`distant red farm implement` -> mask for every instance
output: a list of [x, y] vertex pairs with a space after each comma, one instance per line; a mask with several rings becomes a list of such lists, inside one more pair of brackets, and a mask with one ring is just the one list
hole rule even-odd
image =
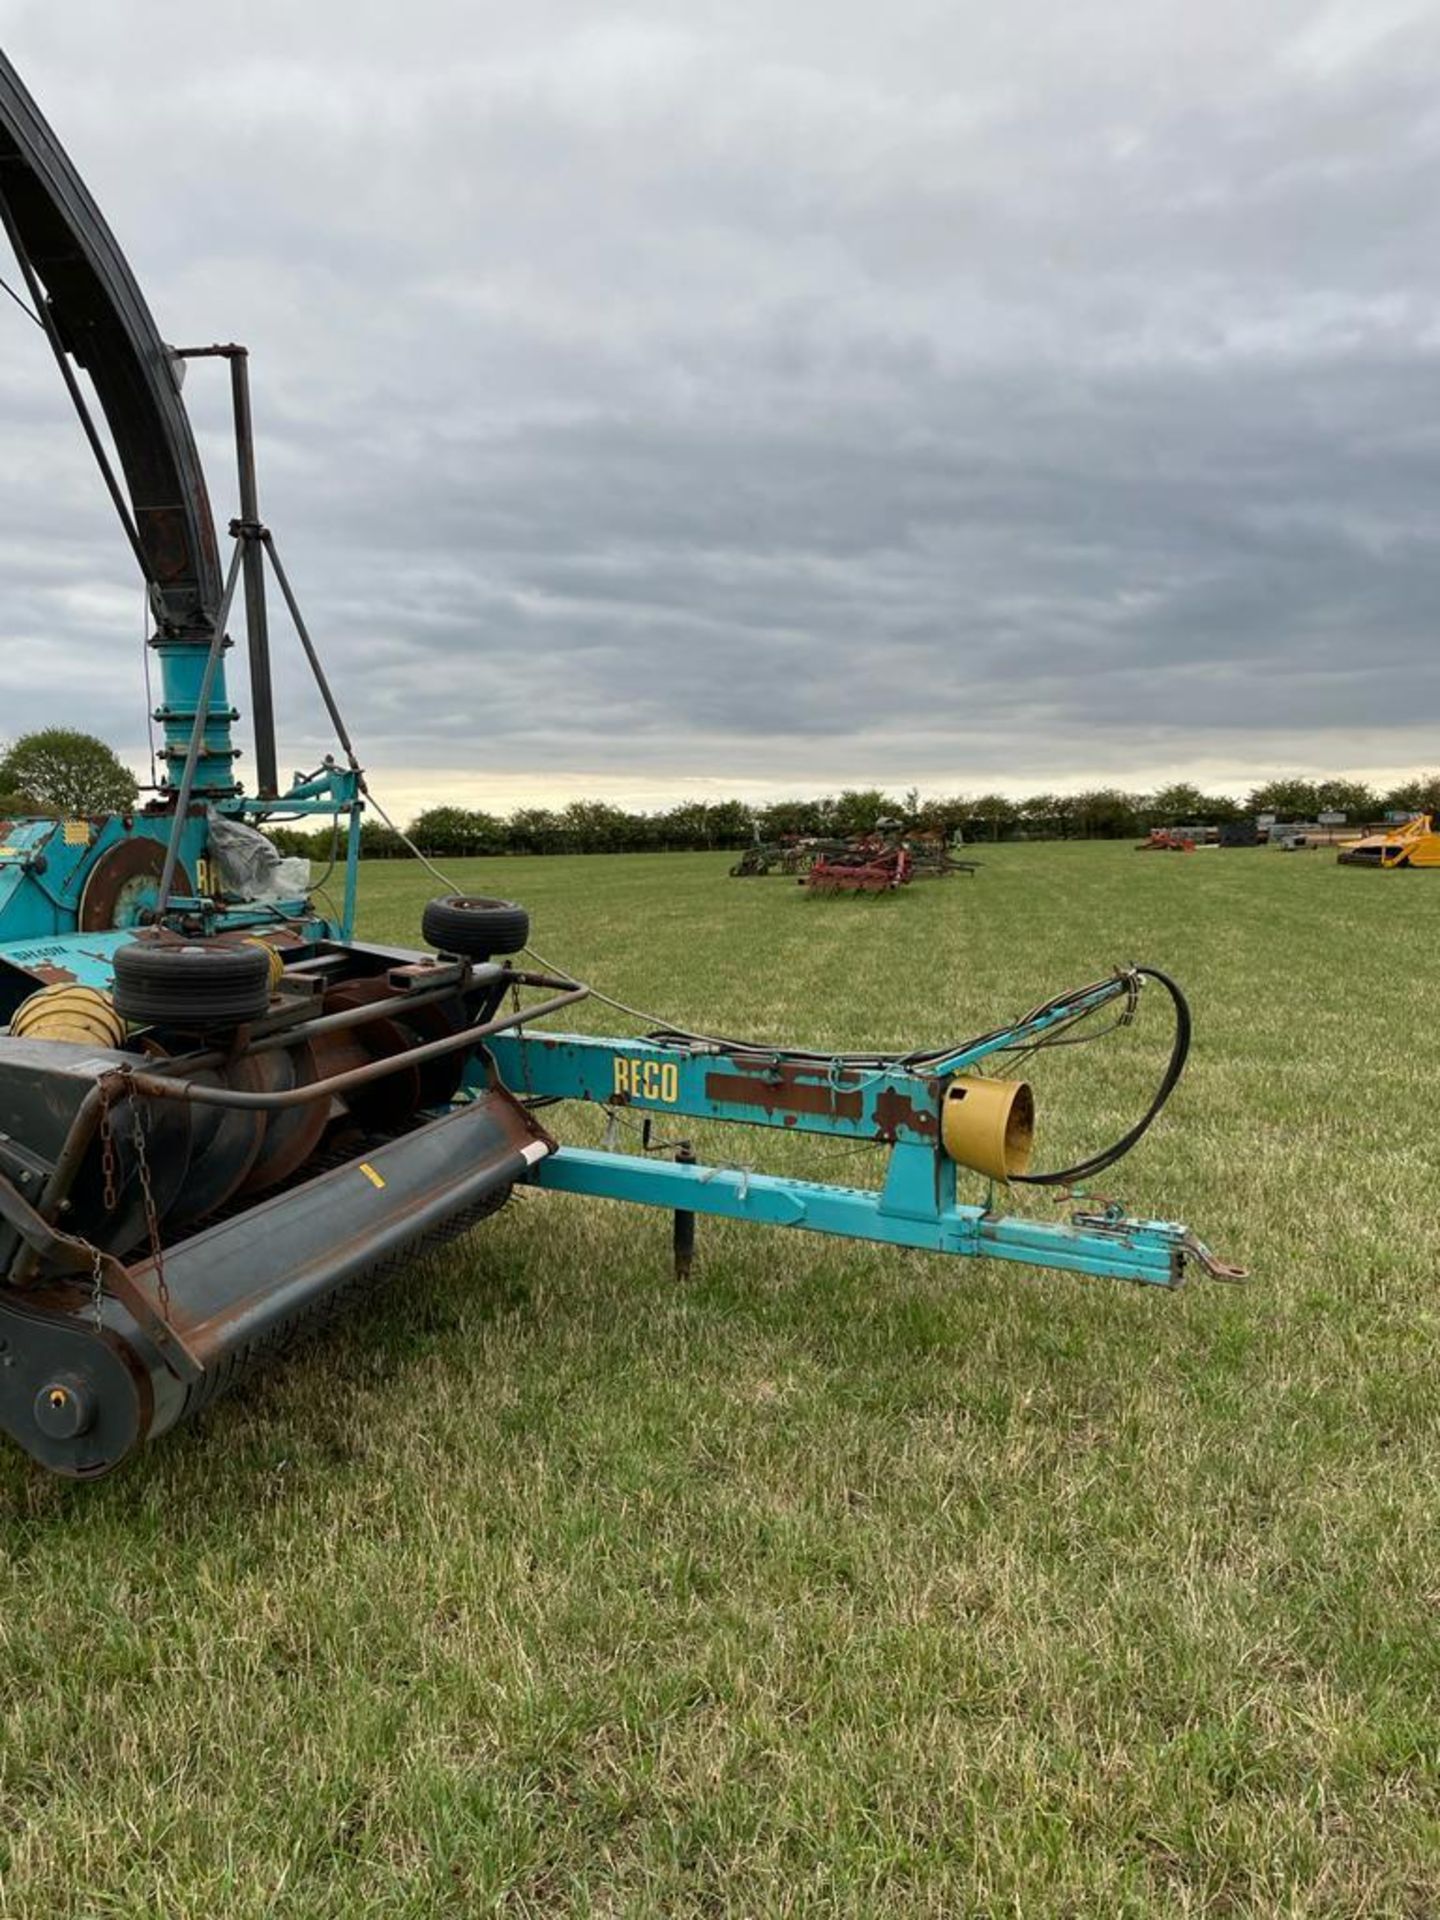
[[914, 866], [910, 853], [903, 843], [889, 844], [879, 840], [868, 840], [854, 847], [818, 860], [801, 883], [814, 893], [880, 893], [894, 890], [909, 882], [913, 875]]
[[856, 838], [816, 859], [802, 882], [813, 893], [880, 893], [894, 890], [916, 878], [940, 878], [961, 872], [973, 874], [979, 863], [954, 858], [942, 833], [905, 834], [896, 822], [881, 821], [871, 833]]
[[1152, 828], [1146, 840], [1137, 843], [1136, 850], [1143, 851], [1192, 853], [1196, 851], [1196, 840], [1180, 830], [1168, 828]]

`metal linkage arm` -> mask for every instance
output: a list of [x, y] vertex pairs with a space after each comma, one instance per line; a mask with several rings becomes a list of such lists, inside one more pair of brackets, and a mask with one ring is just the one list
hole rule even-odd
[[1115, 1213], [1078, 1214], [1063, 1223], [999, 1215], [978, 1206], [943, 1203], [906, 1211], [895, 1165], [883, 1190], [867, 1190], [797, 1181], [790, 1178], [565, 1146], [530, 1170], [528, 1180], [537, 1187], [652, 1206], [670, 1211], [705, 1214], [959, 1256], [984, 1257], [1165, 1287], [1179, 1286], [1191, 1258], [1218, 1278], [1235, 1277], [1183, 1225], [1164, 1221], [1135, 1219]]

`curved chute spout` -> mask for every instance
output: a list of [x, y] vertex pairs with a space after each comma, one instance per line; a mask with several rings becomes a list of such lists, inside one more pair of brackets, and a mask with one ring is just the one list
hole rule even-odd
[[[32, 290], [40, 297], [54, 347], [87, 372], [109, 427], [129, 498], [136, 550], [148, 582], [165, 693], [167, 753], [173, 773], [179, 769], [171, 745], [189, 734], [183, 711], [195, 675], [185, 656], [210, 644], [223, 589], [214, 522], [194, 437], [179, 391], [175, 359], [162, 339], [128, 263], [76, 170], [6, 58], [0, 52], [0, 215]], [[198, 787], [233, 792], [228, 703], [221, 682], [215, 687]]]

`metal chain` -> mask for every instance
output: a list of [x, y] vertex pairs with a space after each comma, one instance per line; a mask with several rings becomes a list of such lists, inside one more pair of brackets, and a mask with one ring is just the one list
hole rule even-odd
[[[118, 1201], [117, 1157], [112, 1120], [112, 1094], [108, 1082], [102, 1078], [98, 1083], [100, 1102], [98, 1129], [100, 1135], [104, 1209], [107, 1220], [114, 1214]], [[91, 1307], [96, 1332], [103, 1330], [104, 1296], [104, 1274], [102, 1252], [92, 1243], [81, 1243], [88, 1245], [92, 1263]]]
[[102, 1079], [100, 1083], [100, 1106], [99, 1129], [101, 1141], [103, 1182], [103, 1202], [106, 1215], [113, 1215], [118, 1199], [117, 1164], [111, 1114], [111, 1095], [109, 1085]]
[[170, 1295], [164, 1267], [164, 1258], [157, 1210], [153, 1193], [146, 1144], [146, 1119], [144, 1106], [132, 1096], [132, 1110], [135, 1121], [134, 1138], [137, 1169], [141, 1189], [146, 1225], [157, 1282], [157, 1298], [160, 1312], [167, 1320], [169, 1315]]
[[93, 1246], [90, 1250], [92, 1255], [92, 1284], [91, 1303], [93, 1320], [97, 1332], [103, 1331], [104, 1311], [103, 1259], [99, 1249]]
[[[526, 1045], [523, 1027], [516, 1026], [515, 1035], [520, 1044], [520, 1056], [524, 1097], [533, 1099], [533, 1090], [528, 1050]], [[518, 1017], [522, 1010], [522, 999], [519, 981], [511, 981], [511, 1003], [514, 1012]]]

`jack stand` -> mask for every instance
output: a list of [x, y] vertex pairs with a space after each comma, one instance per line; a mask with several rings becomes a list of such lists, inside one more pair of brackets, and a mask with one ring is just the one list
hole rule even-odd
[[[688, 1280], [692, 1269], [695, 1243], [696, 1217], [693, 1211], [676, 1209], [673, 1215], [673, 1251], [674, 1277], [678, 1283]], [[697, 1158], [689, 1142], [680, 1142], [675, 1149], [674, 1160], [677, 1165], [694, 1165]]]

